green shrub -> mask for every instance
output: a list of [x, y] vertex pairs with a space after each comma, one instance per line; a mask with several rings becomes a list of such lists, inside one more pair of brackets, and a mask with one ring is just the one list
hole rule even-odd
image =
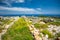
[[35, 27], [40, 29], [41, 28], [47, 28], [49, 26], [47, 24], [43, 24], [35, 23], [34, 25]]
[[59, 37], [60, 37], [60, 32], [56, 34], [58, 38]]
[[49, 24], [60, 26], [60, 22], [50, 22], [46, 23], [48, 24], [51, 25]]
[[49, 38], [53, 38], [55, 36], [51, 35], [53, 34], [51, 33], [47, 30], [46, 29], [41, 32], [45, 35], [47, 34]]

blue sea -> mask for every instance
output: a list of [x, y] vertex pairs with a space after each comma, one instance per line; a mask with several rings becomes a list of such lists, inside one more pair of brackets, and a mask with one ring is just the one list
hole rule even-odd
[[60, 17], [60, 14], [0, 14], [0, 16], [47, 16], [56, 17]]

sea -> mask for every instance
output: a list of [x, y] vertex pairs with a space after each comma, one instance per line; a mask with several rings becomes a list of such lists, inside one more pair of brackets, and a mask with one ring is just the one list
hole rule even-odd
[[60, 14], [0, 14], [0, 16], [45, 16], [56, 17], [60, 17]]

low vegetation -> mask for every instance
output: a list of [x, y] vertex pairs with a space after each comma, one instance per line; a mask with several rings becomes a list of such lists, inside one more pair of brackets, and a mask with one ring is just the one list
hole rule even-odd
[[6, 34], [2, 36], [2, 39], [5, 40], [33, 40], [33, 37], [31, 33], [30, 32], [29, 28], [28, 28], [26, 23], [24, 19], [25, 18], [20, 18], [19, 20], [14, 23], [14, 25], [11, 25], [13, 26], [9, 29], [8, 30]]
[[[44, 17], [42, 16], [42, 17], [36, 17], [36, 18], [35, 17], [33, 18], [31, 17], [30, 19], [29, 17], [26, 17], [26, 21], [24, 17], [21, 17], [18, 19], [18, 21], [15, 22], [14, 24], [8, 29], [7, 32], [2, 36], [2, 40], [34, 40], [34, 35], [31, 34], [31, 31], [29, 29], [28, 25], [30, 26], [30, 25], [34, 25], [34, 28], [38, 29], [39, 30], [39, 33], [40, 35], [39, 35], [43, 39], [44, 36], [46, 36], [47, 34], [48, 38], [47, 38], [49, 40], [49, 39], [56, 39], [57, 37], [60, 37], [60, 30], [59, 33], [56, 33], [59, 30], [59, 27], [58, 26], [60, 26], [60, 19], [57, 18], [52, 18], [52, 17], [46, 17], [45, 16]], [[3, 24], [7, 23], [6, 24], [9, 24], [10, 22], [12, 22], [13, 19], [10, 20], [6, 20], [6, 21], [3, 20], [0, 20], [1, 22], [5, 22]], [[58, 29], [57, 31], [54, 29], [54, 30], [52, 30], [52, 27], [54, 28], [54, 25], [56, 25], [56, 28]], [[0, 25], [0, 32], [1, 32], [1, 30], [4, 28], [1, 28], [1, 25]], [[36, 22], [35, 22], [35, 19], [39, 19], [39, 20], [36, 20]], [[53, 25], [53, 26], [49, 27], [49, 25]], [[43, 22], [43, 23], [40, 23], [40, 22]], [[56, 34], [54, 34], [55, 32]], [[33, 19], [31, 20], [31, 19]], [[32, 20], [34, 20], [32, 21]], [[41, 19], [40, 19], [41, 18]], [[52, 30], [52, 31], [51, 30]], [[41, 34], [40, 34], [41, 33]], [[53, 35], [54, 34], [54, 35]], [[43, 36], [42, 35], [43, 35]], [[56, 37], [56, 38], [55, 37]]]
[[48, 35], [49, 38], [53, 38], [54, 37], [53, 34], [48, 31], [48, 30], [45, 29], [41, 32], [45, 35]]
[[47, 28], [49, 26], [47, 24], [43, 24], [35, 23], [34, 26], [39, 29], [43, 28]]
[[46, 24], [51, 25], [49, 24], [60, 26], [60, 22], [49, 22]]

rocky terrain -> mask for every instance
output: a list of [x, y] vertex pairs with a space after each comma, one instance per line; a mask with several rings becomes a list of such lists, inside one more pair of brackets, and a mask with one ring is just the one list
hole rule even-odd
[[[49, 17], [29, 17], [23, 16], [21, 17], [12, 17], [14, 20], [8, 24], [7, 25], [3, 24], [3, 27], [5, 25], [4, 29], [2, 31], [0, 30], [0, 40], [60, 40], [60, 19], [59, 18]], [[4, 35], [1, 34], [3, 32]], [[11, 20], [10, 18], [9, 20]], [[0, 23], [2, 23], [1, 21]], [[4, 18], [4, 20], [5, 20], [5, 19]], [[15, 20], [16, 20], [16, 21], [15, 22]], [[1, 27], [2, 27], [2, 26], [1, 25]], [[1, 35], [2, 35], [2, 36], [1, 37]]]

